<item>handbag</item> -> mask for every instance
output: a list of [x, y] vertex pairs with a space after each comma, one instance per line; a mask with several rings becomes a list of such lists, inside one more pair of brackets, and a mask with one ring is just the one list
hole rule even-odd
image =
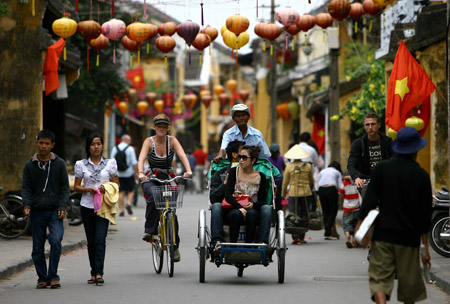
[[[241, 194], [237, 195], [233, 195], [233, 196], [240, 205], [244, 208], [246, 208], [250, 200], [250, 196], [248, 195], [244, 195]], [[224, 211], [228, 211], [233, 209], [233, 206], [224, 198], [222, 202], [222, 210]]]

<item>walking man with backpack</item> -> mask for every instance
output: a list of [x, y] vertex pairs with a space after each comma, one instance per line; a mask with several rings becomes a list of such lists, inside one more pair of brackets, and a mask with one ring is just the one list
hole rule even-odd
[[111, 158], [115, 158], [117, 163], [119, 180], [120, 184], [119, 191], [119, 216], [124, 216], [124, 203], [125, 195], [127, 195], [127, 200], [126, 209], [129, 215], [133, 215], [132, 208], [132, 203], [135, 190], [135, 181], [138, 178], [137, 173], [137, 161], [135, 152], [131, 144], [131, 138], [127, 133], [121, 137], [121, 143], [112, 149]]

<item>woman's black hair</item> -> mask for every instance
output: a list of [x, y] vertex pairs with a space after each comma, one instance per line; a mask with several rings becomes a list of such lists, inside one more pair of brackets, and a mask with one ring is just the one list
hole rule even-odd
[[335, 161], [332, 161], [329, 165], [328, 167], [332, 167], [339, 171], [342, 174], [341, 166], [339, 162]]
[[85, 149], [86, 155], [86, 159], [89, 159], [91, 155], [90, 152], [90, 147], [95, 137], [96, 138], [100, 138], [102, 145], [104, 144], [103, 137], [98, 133], [91, 133], [86, 139], [86, 144]]
[[256, 162], [258, 160], [261, 149], [257, 146], [243, 145], [240, 150], [248, 150], [249, 152], [250, 158]]

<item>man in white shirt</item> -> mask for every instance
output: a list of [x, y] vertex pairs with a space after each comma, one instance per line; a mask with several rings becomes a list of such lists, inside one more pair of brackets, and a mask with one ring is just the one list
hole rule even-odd
[[[135, 189], [135, 180], [139, 180], [138, 179], [137, 171], [138, 173], [136, 153], [131, 145], [131, 137], [126, 134], [121, 137], [121, 143], [117, 146], [113, 148], [111, 154], [111, 158], [115, 158], [118, 163], [118, 173], [120, 185], [119, 191], [119, 207], [120, 209], [119, 216], [124, 216], [124, 198], [127, 193], [127, 204], [126, 208], [129, 215], [132, 215], [132, 203], [134, 195]], [[120, 161], [116, 158], [116, 154], [119, 152], [118, 149], [125, 152], [126, 156], [126, 169], [122, 171], [119, 165]]]
[[311, 134], [308, 132], [303, 132], [300, 136], [300, 141], [299, 146], [309, 153], [310, 155], [309, 157], [301, 159], [304, 162], [310, 162], [313, 166], [313, 168], [318, 166], [318, 155], [316, 151], [313, 147], [308, 144], [311, 140]]

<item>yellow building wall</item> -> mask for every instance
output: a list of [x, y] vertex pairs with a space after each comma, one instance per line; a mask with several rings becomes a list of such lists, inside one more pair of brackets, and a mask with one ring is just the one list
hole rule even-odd
[[264, 78], [258, 80], [258, 91], [256, 97], [255, 95], [254, 112], [253, 125], [251, 125], [261, 131], [268, 145], [270, 145], [271, 141], [271, 136], [270, 131], [271, 123], [277, 123], [275, 122], [271, 122], [270, 97], [267, 93], [266, 79]]

